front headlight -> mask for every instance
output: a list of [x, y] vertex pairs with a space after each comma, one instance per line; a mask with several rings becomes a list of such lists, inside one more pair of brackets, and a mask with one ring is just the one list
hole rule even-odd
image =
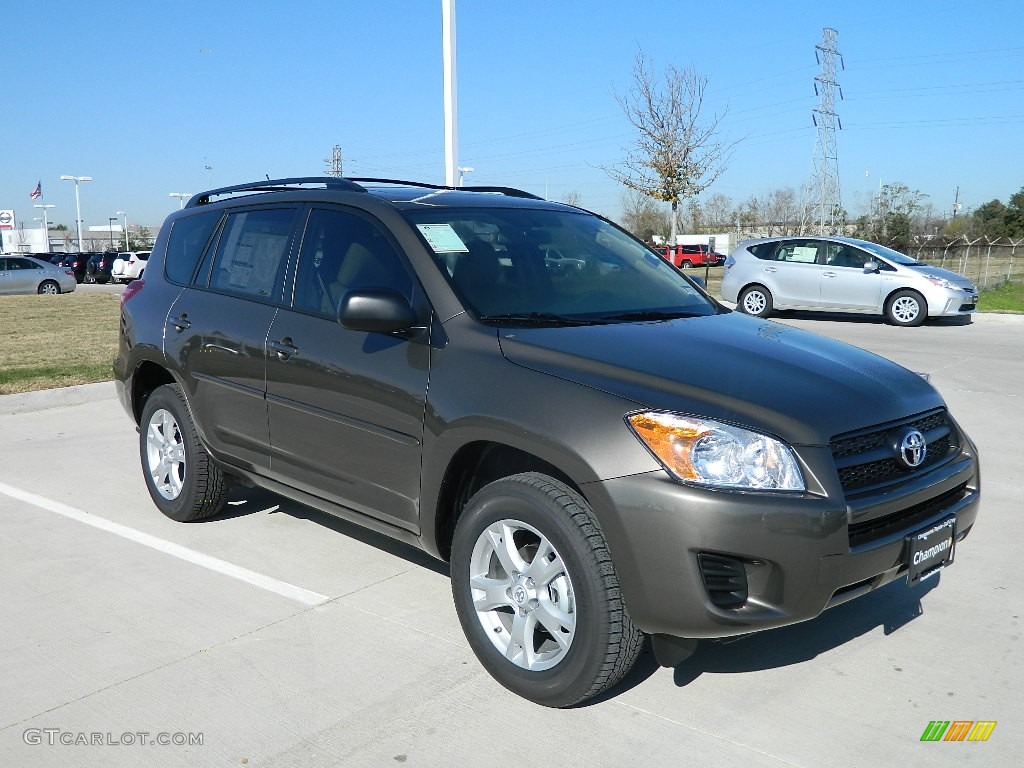
[[680, 480], [707, 486], [751, 490], [804, 491], [805, 483], [791, 448], [768, 436], [708, 419], [663, 412], [644, 412], [628, 416], [627, 421], [634, 432], [671, 475]]
[[934, 285], [943, 288], [957, 290], [959, 287], [945, 278], [929, 274], [925, 274], [924, 277]]

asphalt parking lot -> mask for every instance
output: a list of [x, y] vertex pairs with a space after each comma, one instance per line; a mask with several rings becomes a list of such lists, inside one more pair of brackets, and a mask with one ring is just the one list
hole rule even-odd
[[[475, 660], [456, 620], [445, 566], [418, 552], [265, 492], [235, 491], [230, 514], [185, 526], [161, 517], [148, 497], [139, 468], [136, 432], [106, 383], [46, 395], [0, 396], [0, 766], [470, 766], [532, 764], [567, 766], [954, 766], [1017, 766], [1024, 751], [1024, 667], [1020, 662], [1022, 588], [1013, 577], [1024, 476], [1024, 401], [1024, 318], [977, 317], [972, 324], [938, 323], [915, 329], [894, 328], [874, 319], [787, 315], [778, 320], [857, 344], [928, 375], [981, 449], [984, 495], [978, 524], [957, 551], [954, 565], [918, 589], [897, 583], [805, 623], [722, 644], [707, 644], [675, 670], [659, 669], [648, 652], [624, 686], [598, 702], [573, 710], [551, 711], [517, 698], [492, 681]], [[930, 721], [996, 721], [987, 742], [921, 742]]]

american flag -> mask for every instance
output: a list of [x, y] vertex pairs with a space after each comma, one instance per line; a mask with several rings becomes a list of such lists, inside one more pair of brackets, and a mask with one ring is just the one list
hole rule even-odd
[[30, 198], [33, 200], [40, 198], [42, 196], [41, 181], [39, 181], [36, 187], [30, 194]]

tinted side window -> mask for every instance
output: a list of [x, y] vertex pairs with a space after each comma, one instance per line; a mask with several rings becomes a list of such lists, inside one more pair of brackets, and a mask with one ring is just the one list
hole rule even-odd
[[215, 257], [210, 285], [212, 289], [271, 300], [279, 297], [295, 211], [292, 207], [245, 211], [229, 214]]
[[8, 270], [43, 269], [39, 265], [25, 259], [15, 258], [8, 258]]
[[411, 299], [413, 282], [400, 257], [384, 234], [372, 223], [354, 214], [338, 210], [314, 209], [310, 214], [302, 244], [296, 277], [293, 306], [298, 309], [334, 316], [345, 293], [354, 290], [377, 289], [392, 289]]
[[209, 211], [179, 219], [174, 224], [168, 240], [165, 261], [165, 276], [172, 282], [182, 285], [188, 284], [191, 280], [197, 265], [205, 250], [208, 242], [220, 217], [220, 211]]

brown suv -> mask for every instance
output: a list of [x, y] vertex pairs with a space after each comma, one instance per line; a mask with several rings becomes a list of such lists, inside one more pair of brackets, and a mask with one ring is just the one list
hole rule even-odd
[[976, 449], [925, 379], [861, 349], [728, 310], [653, 251], [602, 217], [505, 188], [454, 189], [421, 184], [331, 178], [269, 181], [205, 192], [166, 219], [145, 273], [124, 290], [115, 376], [120, 399], [139, 428], [141, 465], [155, 506], [175, 520], [195, 521], [220, 513], [232, 484], [255, 484], [399, 539], [450, 562], [454, 600], [465, 634], [481, 662], [500, 683], [537, 703], [565, 707], [594, 696], [622, 679], [650, 635], [658, 660], [673, 666], [693, 650], [697, 638], [721, 638], [798, 622], [900, 578], [913, 585], [944, 568], [976, 519], [980, 494]]

